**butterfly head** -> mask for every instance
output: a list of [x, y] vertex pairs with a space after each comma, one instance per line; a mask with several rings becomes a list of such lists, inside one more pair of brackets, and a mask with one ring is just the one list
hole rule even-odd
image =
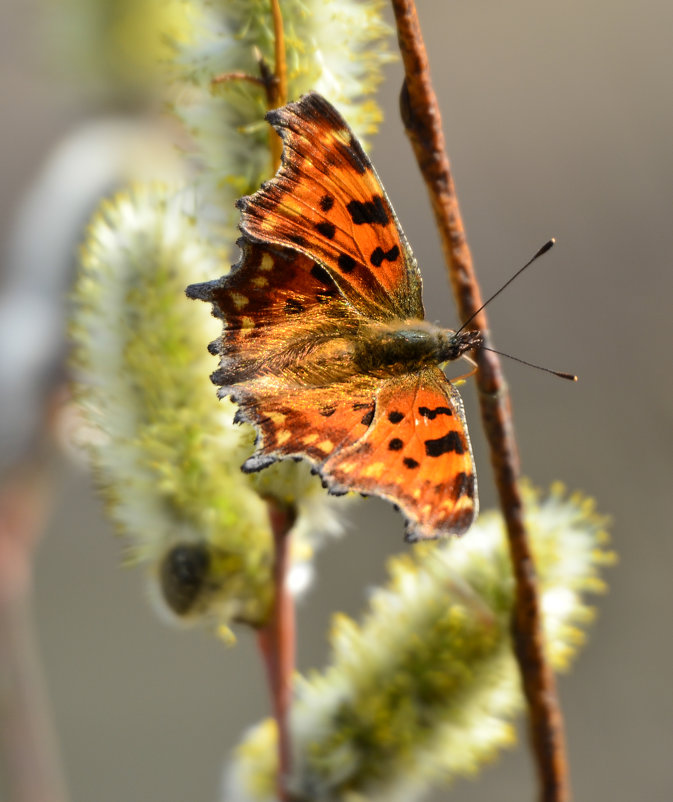
[[452, 361], [458, 359], [467, 352], [483, 345], [484, 339], [481, 331], [467, 330], [456, 332], [452, 330], [442, 330], [442, 339], [439, 351], [440, 358], [439, 362]]

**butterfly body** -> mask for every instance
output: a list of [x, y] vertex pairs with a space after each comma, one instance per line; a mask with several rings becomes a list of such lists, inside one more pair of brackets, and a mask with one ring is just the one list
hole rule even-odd
[[409, 372], [427, 365], [436, 365], [459, 358], [462, 354], [481, 343], [481, 333], [471, 331], [458, 334], [448, 329], [443, 329], [424, 320], [413, 320], [397, 323], [372, 325], [363, 329], [356, 340], [354, 356], [356, 365], [360, 372], [383, 376]]
[[302, 457], [311, 460], [332, 493], [355, 491], [385, 497], [397, 504], [407, 518], [406, 539], [415, 540], [465, 532], [477, 514], [476, 478], [462, 403], [456, 388], [447, 380], [439, 366], [482, 344], [480, 332], [446, 330], [424, 320], [420, 273], [409, 246], [371, 163], [343, 119], [325, 99], [313, 93], [266, 116], [284, 140], [283, 162], [278, 174], [253, 195], [239, 200], [242, 256], [230, 273], [217, 280], [187, 288], [188, 296], [212, 302], [214, 314], [224, 320], [223, 335], [210, 346], [220, 357], [220, 367], [212, 376], [222, 396], [230, 396], [239, 407], [236, 420], [254, 424], [258, 434], [256, 453], [242, 465], [244, 471], [258, 471], [278, 459]]

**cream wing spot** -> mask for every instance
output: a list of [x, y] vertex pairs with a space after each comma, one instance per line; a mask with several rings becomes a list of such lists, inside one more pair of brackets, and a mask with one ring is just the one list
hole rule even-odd
[[272, 257], [269, 253], [263, 253], [261, 261], [259, 267], [260, 270], [266, 272], [273, 270], [274, 266], [274, 261]]
[[384, 462], [379, 461], [370, 464], [365, 467], [362, 474], [365, 478], [371, 478], [378, 479], [382, 474], [386, 467]]
[[233, 291], [230, 293], [230, 297], [235, 307], [239, 310], [243, 309], [249, 302], [248, 297], [238, 292]]

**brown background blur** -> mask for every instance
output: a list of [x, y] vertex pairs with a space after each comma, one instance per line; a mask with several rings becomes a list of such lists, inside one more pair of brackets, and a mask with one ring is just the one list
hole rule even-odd
[[[673, 5], [668, 0], [547, 3], [420, 0], [419, 6], [463, 213], [484, 293], [494, 291], [549, 235], [557, 236], [557, 248], [488, 310], [497, 346], [523, 358], [578, 373], [577, 386], [513, 364], [506, 364], [524, 472], [543, 488], [556, 478], [597, 498], [600, 510], [614, 516], [614, 543], [621, 563], [609, 571], [610, 595], [597, 600], [601, 614], [571, 674], [560, 681], [576, 800], [624, 802], [673, 799], [671, 660], [672, 540], [671, 304], [673, 284]], [[222, 764], [244, 729], [268, 712], [264, 679], [251, 636], [243, 630], [236, 647], [227, 649], [201, 631], [181, 632], [162, 625], [146, 602], [142, 571], [119, 568], [120, 549], [84, 471], [60, 456], [55, 509], [37, 558], [35, 611], [46, 676], [73, 802], [215, 800]], [[35, 30], [42, 10], [36, 0], [5, 0], [0, 23], [1, 152], [0, 237], [9, 233], [16, 203], [57, 141], [100, 110], [73, 85], [52, 75]], [[370, 586], [383, 580], [385, 556], [402, 549], [402, 521], [388, 506], [373, 500], [357, 506], [349, 535], [319, 553], [315, 586], [299, 610], [299, 668], [322, 666], [331, 611], [359, 613]], [[428, 201], [396, 113], [401, 67], [390, 66], [381, 95], [387, 121], [374, 143], [373, 158], [423, 270], [428, 318], [456, 323]], [[432, 800], [533, 800], [531, 764], [524, 741], [475, 779], [433, 796]], [[483, 510], [491, 507], [495, 496], [472, 386], [463, 390], [478, 466]]]

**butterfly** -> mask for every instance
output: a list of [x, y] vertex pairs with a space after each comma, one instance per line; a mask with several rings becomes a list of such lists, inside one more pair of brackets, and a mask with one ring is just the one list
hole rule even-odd
[[416, 260], [369, 158], [341, 115], [321, 95], [314, 93], [268, 113], [266, 118], [283, 139], [282, 163], [276, 175], [252, 195], [239, 199], [241, 259], [220, 279], [187, 287], [187, 296], [211, 302], [214, 315], [224, 321], [222, 335], [208, 347], [221, 361], [212, 376], [221, 397], [230, 396], [238, 407], [235, 421], [252, 423], [257, 429], [256, 452], [242, 464], [242, 471], [254, 473], [283, 458], [307, 458], [332, 494], [357, 491], [391, 500], [405, 515], [408, 542], [466, 532], [478, 513], [476, 473], [461, 397], [439, 367], [483, 343], [480, 332], [444, 330], [424, 319], [421, 278]]

